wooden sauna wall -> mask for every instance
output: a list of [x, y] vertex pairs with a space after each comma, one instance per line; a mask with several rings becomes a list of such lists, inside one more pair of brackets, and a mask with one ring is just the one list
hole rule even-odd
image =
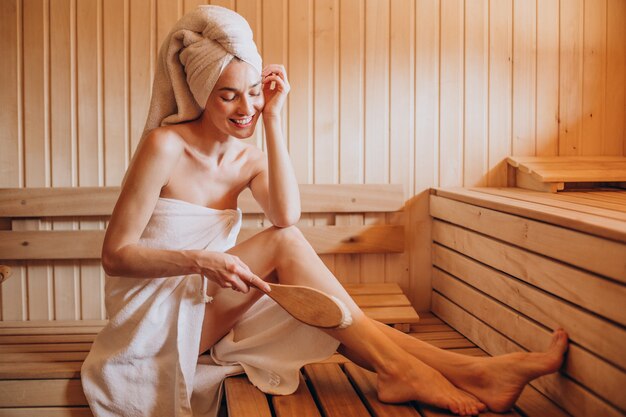
[[[409, 256], [369, 255], [359, 258], [344, 255], [324, 258], [344, 282], [398, 281], [420, 311], [430, 308], [430, 223], [426, 190], [432, 186], [504, 185], [506, 176], [502, 161], [506, 155], [626, 155], [626, 1], [620, 0], [232, 0], [215, 2], [235, 9], [249, 20], [265, 62], [285, 63], [292, 87], [284, 121], [289, 148], [300, 183], [404, 183], [408, 207]], [[96, 186], [119, 184], [143, 128], [158, 45], [177, 18], [203, 1], [177, 0], [1, 0], [0, 5], [0, 44], [4, 53], [0, 65], [0, 187]], [[1, 320], [103, 318], [102, 294], [103, 280], [97, 261], [78, 265], [34, 264], [1, 286]], [[64, 222], [33, 224], [26, 221], [14, 226], [25, 228], [103, 227], [103, 223]], [[368, 223], [398, 219], [349, 215], [336, 219], [336, 223]], [[322, 216], [303, 220], [322, 224], [329, 220]], [[251, 141], [263, 146], [261, 130]]]

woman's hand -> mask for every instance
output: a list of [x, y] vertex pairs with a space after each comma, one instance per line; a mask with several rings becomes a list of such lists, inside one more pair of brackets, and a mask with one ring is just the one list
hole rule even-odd
[[219, 285], [223, 288], [231, 288], [236, 291], [247, 293], [251, 284], [264, 292], [270, 292], [271, 290], [268, 284], [252, 272], [246, 264], [238, 257], [227, 253], [213, 252], [205, 252], [201, 252], [197, 262], [200, 269], [201, 274]]
[[272, 64], [265, 67], [262, 72], [262, 76], [263, 92], [265, 100], [265, 105], [263, 111], [264, 117], [271, 116], [280, 116], [283, 107], [287, 96], [290, 90], [290, 86], [287, 78], [286, 71], [283, 65]]

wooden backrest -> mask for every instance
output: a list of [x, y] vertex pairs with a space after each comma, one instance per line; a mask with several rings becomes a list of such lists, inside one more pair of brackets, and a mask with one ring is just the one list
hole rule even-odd
[[[104, 232], [104, 224], [111, 214], [119, 193], [119, 187], [80, 187], [76, 188], [24, 188], [0, 189], [0, 260], [20, 260], [99, 259]], [[404, 230], [400, 212], [404, 202], [402, 185], [300, 185], [303, 216], [298, 226], [319, 254], [372, 253], [396, 253], [404, 251]], [[250, 192], [246, 191], [240, 197], [238, 203], [244, 214], [244, 223], [239, 236], [240, 241], [248, 238], [269, 225]], [[357, 214], [374, 220], [364, 224], [356, 224], [351, 220]], [[386, 213], [395, 213], [391, 224], [387, 224]]]

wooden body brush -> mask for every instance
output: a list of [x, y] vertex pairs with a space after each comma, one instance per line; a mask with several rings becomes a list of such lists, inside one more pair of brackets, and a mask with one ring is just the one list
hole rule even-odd
[[304, 286], [275, 284], [269, 283], [271, 291], [267, 294], [290, 314], [295, 318], [304, 323], [313, 326], [323, 328], [344, 328], [348, 326], [352, 323], [352, 317], [348, 308], [341, 300], [316, 289]]

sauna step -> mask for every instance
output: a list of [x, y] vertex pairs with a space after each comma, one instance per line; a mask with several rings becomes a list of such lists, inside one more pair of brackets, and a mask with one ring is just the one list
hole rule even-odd
[[547, 157], [532, 157], [512, 156], [507, 158], [507, 162], [514, 171], [509, 177], [509, 185], [532, 190], [550, 192], [554, 193], [568, 188], [606, 186], [608, 185], [626, 189], [626, 157], [616, 156], [569, 156]]

